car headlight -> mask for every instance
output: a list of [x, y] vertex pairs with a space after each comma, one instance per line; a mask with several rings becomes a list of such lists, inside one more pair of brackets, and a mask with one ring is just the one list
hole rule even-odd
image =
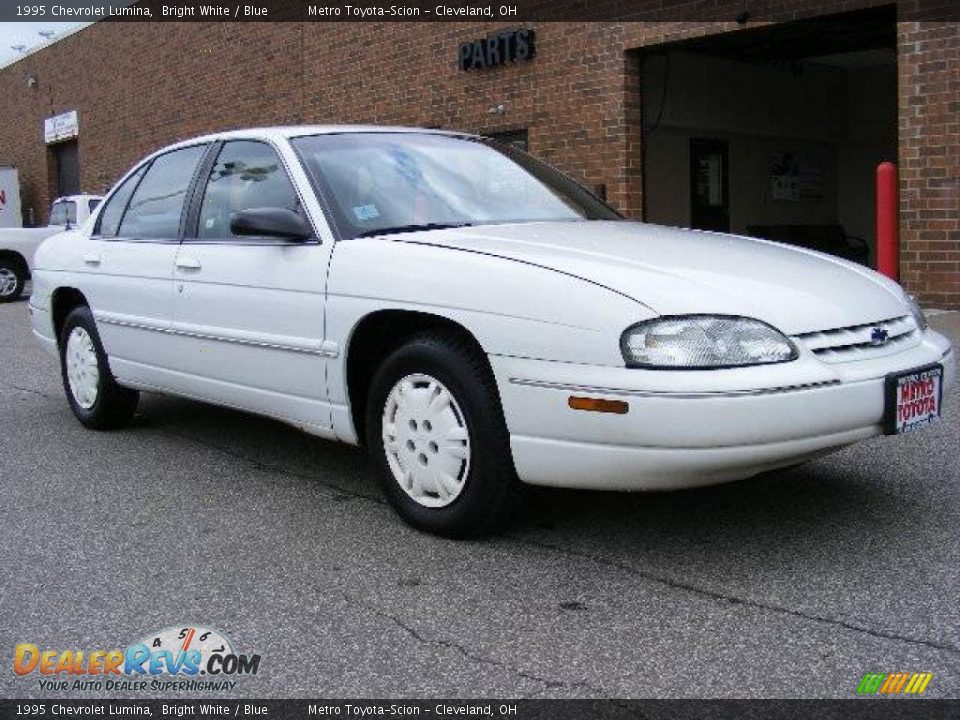
[[732, 316], [688, 315], [684, 316], [666, 316], [638, 323], [628, 328], [621, 336], [621, 350], [628, 367], [671, 369], [711, 369], [777, 363], [795, 360], [798, 352], [789, 339], [776, 329], [758, 320]]
[[918, 330], [922, 333], [926, 331], [928, 327], [928, 323], [924, 314], [919, 304], [914, 296], [904, 293], [905, 302], [908, 306], [917, 326]]

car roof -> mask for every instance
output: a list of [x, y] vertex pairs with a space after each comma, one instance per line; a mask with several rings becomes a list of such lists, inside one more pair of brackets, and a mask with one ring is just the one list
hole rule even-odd
[[249, 139], [280, 140], [312, 135], [331, 134], [387, 133], [431, 134], [453, 136], [469, 136], [469, 133], [455, 131], [399, 126], [361, 125], [294, 125], [284, 126], [252, 127], [202, 135], [181, 141], [164, 147], [157, 153], [195, 144], [230, 139]]
[[100, 195], [84, 194], [74, 195], [62, 196], [55, 199], [52, 203], [69, 201], [78, 202], [93, 200], [102, 200], [104, 196]]
[[338, 134], [387, 133], [427, 134], [455, 137], [480, 137], [470, 133], [459, 131], [403, 126], [369, 125], [305, 125], [251, 127], [207, 134], [193, 137], [161, 147], [139, 159], [127, 172], [123, 174], [115, 187], [139, 168], [157, 157], [173, 150], [221, 140], [249, 139], [270, 141], [274, 142], [312, 135]]

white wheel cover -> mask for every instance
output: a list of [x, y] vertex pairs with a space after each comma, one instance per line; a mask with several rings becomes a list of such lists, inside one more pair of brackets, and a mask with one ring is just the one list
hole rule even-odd
[[7, 297], [12, 295], [16, 290], [18, 286], [18, 279], [15, 273], [11, 270], [7, 268], [0, 268], [0, 297]]
[[73, 329], [69, 335], [65, 351], [66, 370], [70, 389], [74, 399], [81, 408], [88, 410], [93, 407], [97, 399], [99, 384], [99, 369], [96, 351], [89, 333], [83, 328], [78, 326]]
[[463, 414], [456, 400], [444, 385], [428, 374], [412, 374], [399, 380], [388, 395], [382, 416], [382, 433], [387, 462], [396, 481], [408, 496], [424, 507], [439, 508], [451, 504], [462, 492], [469, 472], [471, 453], [470, 438]]

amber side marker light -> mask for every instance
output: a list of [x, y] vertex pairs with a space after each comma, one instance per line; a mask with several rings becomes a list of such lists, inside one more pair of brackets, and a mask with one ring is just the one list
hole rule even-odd
[[570, 396], [568, 400], [568, 404], [571, 409], [598, 412], [618, 414], [626, 414], [629, 408], [628, 403], [623, 401], [592, 398], [574, 396]]

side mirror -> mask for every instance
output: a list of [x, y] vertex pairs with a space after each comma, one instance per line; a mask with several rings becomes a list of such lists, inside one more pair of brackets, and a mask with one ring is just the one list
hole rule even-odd
[[313, 237], [313, 231], [306, 219], [299, 214], [287, 208], [277, 207], [262, 207], [247, 209], [233, 214], [230, 223], [230, 228], [233, 234], [240, 236], [253, 236], [281, 238], [293, 241], [305, 241]]

